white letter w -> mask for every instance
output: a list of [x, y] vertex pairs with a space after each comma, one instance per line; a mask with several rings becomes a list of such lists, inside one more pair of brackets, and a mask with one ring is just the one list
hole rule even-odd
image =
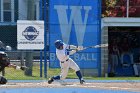
[[89, 9], [90, 11], [92, 7], [90, 6], [84, 6], [84, 12], [85, 10], [84, 14], [85, 13], [83, 16], [84, 16], [84, 21], [82, 21], [82, 15], [81, 10], [82, 10], [82, 6], [70, 6], [71, 12], [70, 19], [68, 23], [68, 15], [67, 17], [68, 10], [68, 6], [60, 5], [55, 5], [54, 8], [55, 9], [57, 10], [58, 18], [60, 23], [60, 27], [62, 35], [62, 37], [64, 41], [64, 42], [68, 44], [69, 39], [71, 30], [72, 28], [72, 23], [74, 23], [75, 30], [77, 38], [78, 44], [78, 45], [82, 45], [83, 43], [84, 35], [86, 30], [86, 26], [88, 17]]

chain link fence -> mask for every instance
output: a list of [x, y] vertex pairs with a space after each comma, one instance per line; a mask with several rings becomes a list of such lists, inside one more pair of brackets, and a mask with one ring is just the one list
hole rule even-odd
[[[4, 72], [0, 72], [0, 74], [2, 74], [8, 79], [43, 79], [41, 78], [45, 76], [40, 77], [40, 50], [31, 50], [33, 51], [27, 50], [29, 51], [23, 50], [18, 50], [17, 47], [17, 20], [38, 20], [39, 18], [39, 0], [0, 0], [0, 36], [0, 41], [2, 41], [5, 47], [6, 46], [11, 46], [12, 50], [10, 51], [0, 49], [3, 51], [7, 53], [10, 59], [10, 63], [13, 64], [15, 64], [19, 66], [29, 65], [30, 71], [29, 69], [30, 75], [26, 75], [26, 71], [18, 70], [12, 68], [6, 67]], [[27, 64], [28, 62], [26, 61], [33, 61], [28, 64]], [[43, 66], [42, 68], [42, 76], [43, 74]], [[28, 57], [30, 57], [30, 60], [28, 60]], [[41, 64], [43, 65], [43, 63]]]
[[[7, 45], [12, 47], [12, 49], [11, 51], [7, 51], [3, 50], [8, 54], [11, 63], [21, 66], [26, 65], [28, 55], [26, 54], [30, 52], [32, 56], [32, 62], [31, 67], [32, 75], [25, 75], [25, 72], [20, 70], [16, 70], [12, 68], [5, 68], [5, 72], [4, 76], [8, 79], [42, 79], [44, 76], [41, 75], [44, 75], [43, 71], [44, 71], [44, 67], [43, 66], [41, 70], [40, 67], [40, 51], [23, 51], [17, 50], [17, 23], [16, 25], [17, 20], [31, 20], [31, 19], [35, 20], [39, 20], [40, 16], [39, 11], [40, 11], [39, 6], [39, 0], [0, 0], [0, 6], [1, 4], [0, 11], [0, 41], [2, 41], [6, 47]], [[116, 0], [115, 4], [113, 6], [107, 7], [107, 3], [105, 2], [108, 0], [103, 0], [102, 7], [102, 13], [108, 17], [109, 16], [115, 15], [117, 17], [126, 17], [127, 12], [127, 4], [126, 0], [122, 0], [122, 2], [118, 2], [118, 0]], [[138, 12], [140, 9], [139, 8], [139, 4], [140, 6], [139, 0], [135, 0], [135, 2], [131, 2], [134, 0], [130, 0], [129, 10], [130, 12], [129, 16], [132, 17], [139, 17], [139, 12]], [[50, 72], [47, 72], [48, 76], [48, 77], [54, 75], [59, 74], [54, 71], [52, 72], [51, 73], [52, 69], [49, 69]], [[110, 13], [110, 11], [115, 11], [110, 14], [111, 15], [105, 14], [107, 13], [105, 12]], [[29, 3], [32, 3], [33, 6], [32, 7], [30, 6], [31, 4]], [[28, 16], [30, 13], [30, 11], [32, 16]], [[48, 17], [47, 15], [47, 20], [45, 21], [48, 21]], [[42, 56], [42, 59], [44, 59], [44, 56]], [[58, 71], [56, 72], [61, 72], [57, 69]], [[29, 8], [28, 8], [29, 6], [31, 7]], [[47, 11], [46, 11], [47, 13], [49, 12]], [[137, 14], [136, 16], [136, 12], [137, 12]], [[44, 66], [44, 64], [41, 65]], [[32, 2], [28, 2], [29, 1], [30, 1]], [[42, 69], [42, 72], [39, 71], [41, 71]], [[42, 5], [44, 5], [43, 3]], [[47, 8], [48, 10], [48, 7]], [[112, 7], [114, 8], [111, 8]], [[48, 28], [47, 29], [48, 31]], [[43, 61], [44, 63], [44, 60]]]

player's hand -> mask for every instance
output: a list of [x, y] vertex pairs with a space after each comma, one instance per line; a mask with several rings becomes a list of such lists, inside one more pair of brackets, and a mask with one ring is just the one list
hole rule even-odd
[[16, 70], [21, 70], [25, 71], [27, 68], [28, 67], [24, 66], [19, 67], [21, 66], [16, 66]]
[[25, 66], [21, 66], [20, 69], [24, 71], [28, 68]]
[[84, 49], [83, 46], [78, 46], [77, 50], [79, 51]]
[[97, 45], [95, 46], [93, 47], [95, 48], [99, 48], [101, 46]]

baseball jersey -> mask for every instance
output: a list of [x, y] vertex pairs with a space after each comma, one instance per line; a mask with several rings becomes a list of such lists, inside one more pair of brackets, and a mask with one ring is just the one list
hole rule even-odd
[[68, 51], [67, 50], [68, 46], [69, 45], [65, 44], [64, 43], [63, 48], [62, 50], [56, 49], [56, 53], [57, 57], [60, 61], [66, 61], [69, 57], [68, 53], [67, 55]]

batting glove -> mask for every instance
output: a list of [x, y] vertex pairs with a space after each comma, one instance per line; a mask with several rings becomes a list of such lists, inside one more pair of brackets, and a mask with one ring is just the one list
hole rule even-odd
[[28, 67], [24, 66], [19, 67], [21, 66], [16, 66], [16, 70], [21, 70], [25, 71], [27, 68]]
[[78, 46], [77, 50], [79, 51], [84, 49], [83, 46]]
[[24, 71], [28, 68], [25, 66], [21, 66], [20, 69]]
[[101, 46], [97, 45], [95, 46], [93, 47], [95, 48], [99, 48]]

